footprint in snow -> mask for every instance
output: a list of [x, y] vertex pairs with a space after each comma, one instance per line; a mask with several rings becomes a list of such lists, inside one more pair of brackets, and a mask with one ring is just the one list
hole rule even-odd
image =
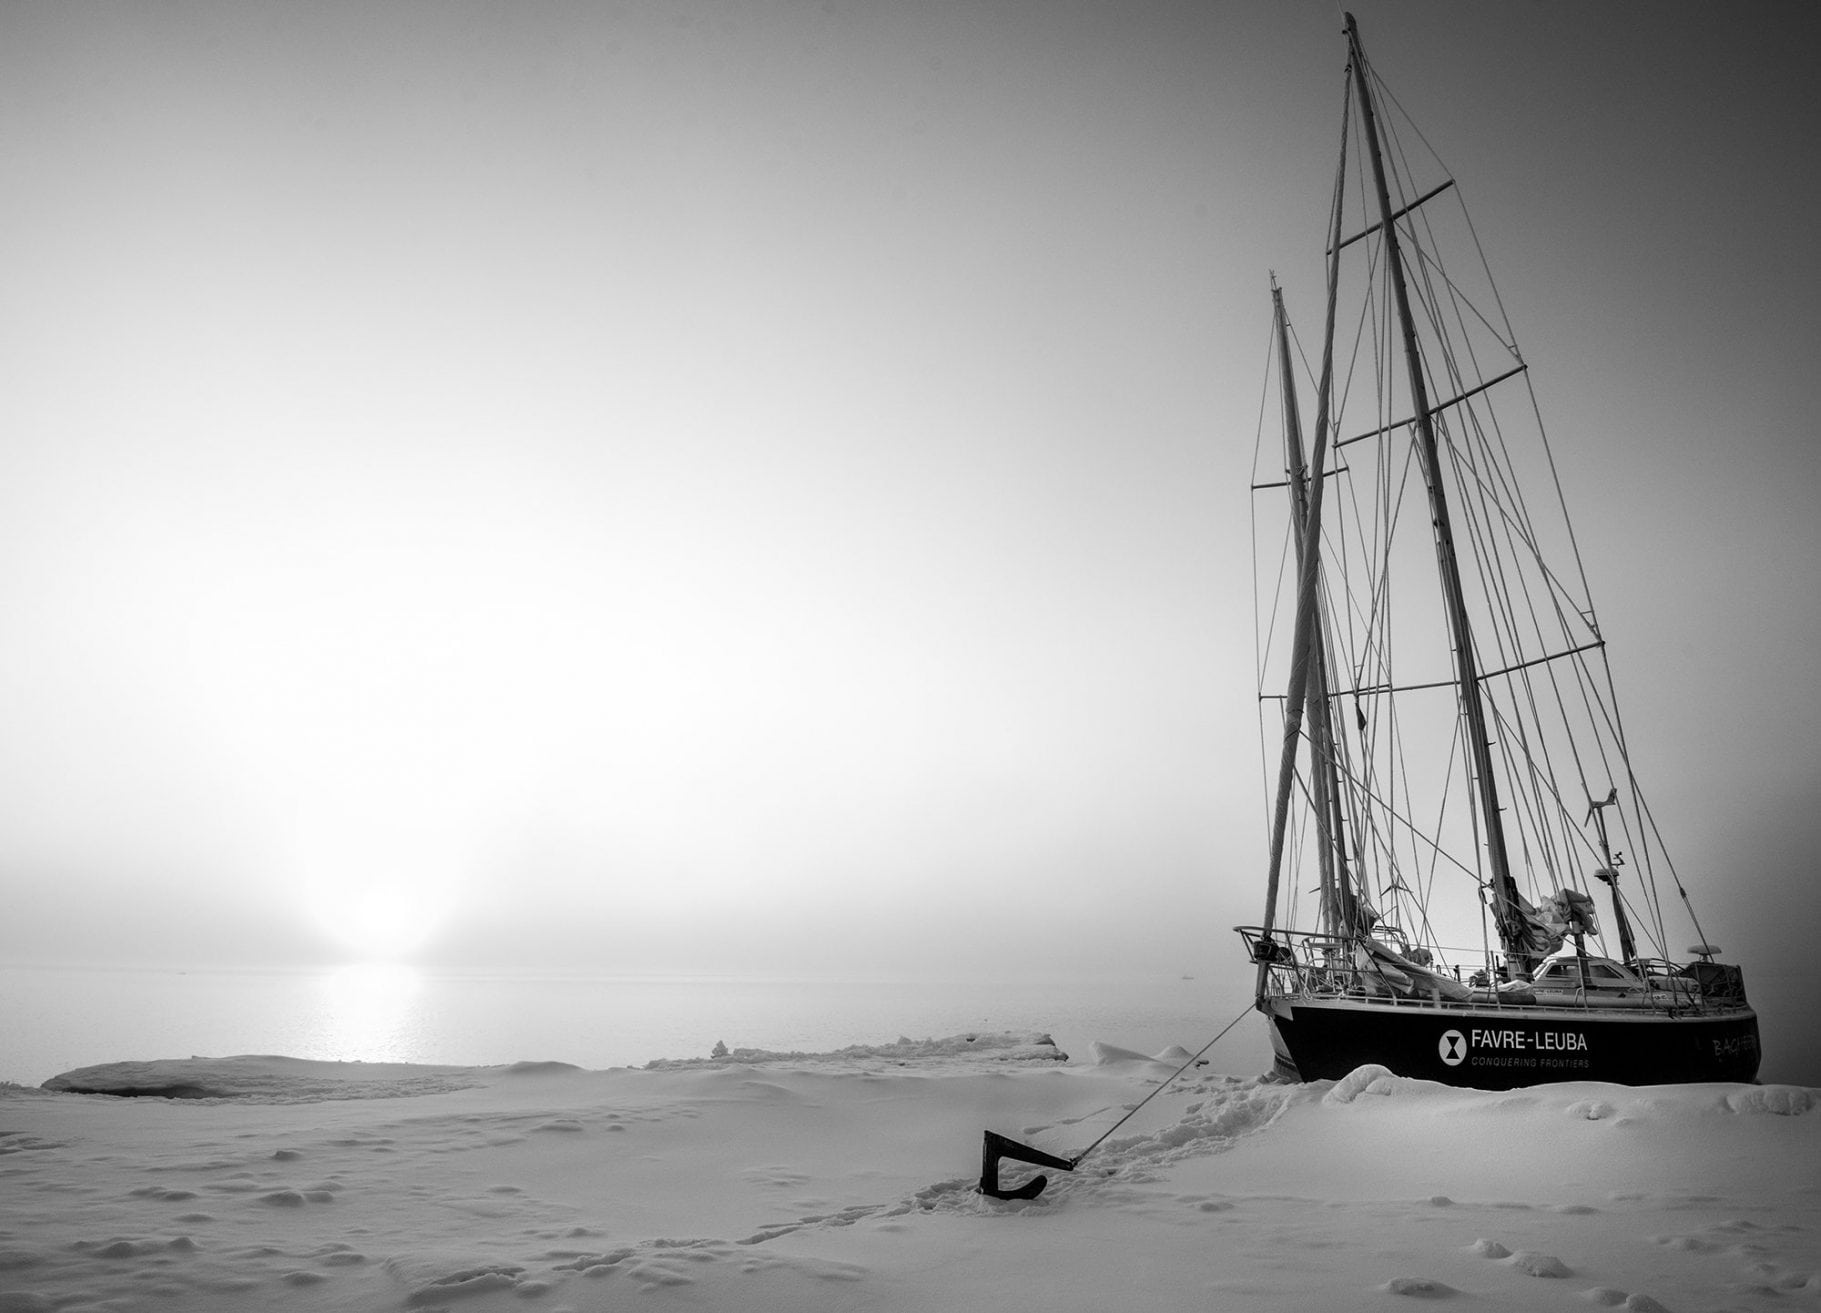
[[1458, 1293], [1454, 1288], [1434, 1279], [1419, 1277], [1398, 1277], [1390, 1280], [1380, 1288], [1391, 1294], [1420, 1298], [1449, 1298]]
[[1513, 1268], [1533, 1277], [1546, 1278], [1564, 1278], [1573, 1274], [1557, 1257], [1530, 1251], [1520, 1251], [1510, 1256], [1508, 1262]]
[[1683, 1252], [1698, 1253], [1713, 1253], [1723, 1251], [1727, 1246], [1696, 1236], [1652, 1236], [1651, 1242], [1663, 1247]]

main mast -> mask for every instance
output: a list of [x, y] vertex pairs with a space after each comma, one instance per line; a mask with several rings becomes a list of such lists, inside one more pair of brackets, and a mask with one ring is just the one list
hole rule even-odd
[[1428, 494], [1445, 605], [1454, 650], [1459, 698], [1482, 814], [1491, 879], [1493, 911], [1505, 950], [1528, 966], [1531, 957], [1517, 888], [1511, 872], [1470, 623], [1463, 592], [1439, 454], [1439, 445], [1426, 385], [1424, 365], [1409, 301], [1402, 254], [1389, 193], [1373, 96], [1370, 91], [1367, 67], [1353, 14], [1346, 14], [1346, 27], [1364, 133], [1369, 151], [1384, 240], [1386, 262], [1400, 325], [1417, 436], [1417, 452]]

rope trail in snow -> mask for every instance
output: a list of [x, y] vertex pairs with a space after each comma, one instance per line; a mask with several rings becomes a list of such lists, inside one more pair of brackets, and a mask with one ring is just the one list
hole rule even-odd
[[[883, 1214], [892, 1216], [908, 1211], [995, 1213], [1010, 1208], [1042, 1208], [1085, 1191], [1090, 1198], [1109, 1188], [1157, 1180], [1162, 1169], [1176, 1162], [1227, 1151], [1242, 1139], [1269, 1128], [1289, 1104], [1299, 1087], [1275, 1083], [1269, 1078], [1244, 1079], [1227, 1075], [1204, 1075], [1178, 1085], [1178, 1092], [1187, 1100], [1177, 1121], [1155, 1130], [1112, 1139], [1104, 1136], [1094, 1143], [1101, 1149], [1091, 1170], [1054, 1176], [1041, 1199], [1029, 1201], [990, 1201], [980, 1196], [975, 1178], [960, 1178], [933, 1184]], [[1033, 1126], [1026, 1133], [1047, 1129]]]
[[1192, 1066], [1201, 1059], [1203, 1055], [1253, 1009], [1253, 1004], [1248, 1004], [1241, 1012], [1199, 1050], [1180, 1066], [1175, 1072], [1096, 1139], [1071, 1160], [1077, 1166], [1115, 1131]]

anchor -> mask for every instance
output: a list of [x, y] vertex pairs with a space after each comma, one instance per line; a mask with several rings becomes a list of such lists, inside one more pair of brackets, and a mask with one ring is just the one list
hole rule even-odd
[[1072, 1172], [1079, 1159], [1064, 1159], [1010, 1139], [989, 1130], [984, 1132], [980, 1193], [1001, 1200], [1027, 1200], [1036, 1198], [1048, 1184], [1048, 1176], [1040, 1174], [1018, 1187], [1001, 1187], [999, 1180], [999, 1163], [1005, 1159]]

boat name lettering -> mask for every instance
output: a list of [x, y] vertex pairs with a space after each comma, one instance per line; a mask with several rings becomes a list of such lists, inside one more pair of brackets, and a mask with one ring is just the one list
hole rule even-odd
[[1564, 1031], [1486, 1030], [1475, 1029], [1470, 1032], [1470, 1042], [1474, 1048], [1484, 1048], [1547, 1051], [1586, 1051], [1589, 1046], [1584, 1033]]

